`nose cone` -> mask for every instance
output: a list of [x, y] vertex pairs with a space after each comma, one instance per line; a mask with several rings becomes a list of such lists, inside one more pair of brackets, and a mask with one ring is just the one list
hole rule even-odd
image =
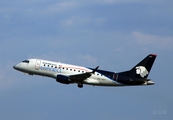
[[15, 65], [12, 67], [15, 69], [17, 69], [17, 66]]
[[17, 64], [12, 67], [17, 70], [18, 70], [19, 66], [18, 64]]

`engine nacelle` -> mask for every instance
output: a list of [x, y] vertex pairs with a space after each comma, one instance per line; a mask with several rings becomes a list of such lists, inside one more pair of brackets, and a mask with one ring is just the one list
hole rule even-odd
[[64, 84], [69, 84], [70, 82], [70, 81], [69, 77], [62, 75], [57, 75], [56, 81]]

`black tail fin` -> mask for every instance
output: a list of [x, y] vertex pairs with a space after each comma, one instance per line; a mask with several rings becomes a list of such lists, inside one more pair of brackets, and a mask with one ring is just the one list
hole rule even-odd
[[157, 55], [153, 54], [150, 54], [139, 63], [130, 70], [125, 72], [119, 73], [121, 75], [130, 76], [128, 77], [143, 78], [147, 78], [149, 74], [153, 64], [155, 60]]

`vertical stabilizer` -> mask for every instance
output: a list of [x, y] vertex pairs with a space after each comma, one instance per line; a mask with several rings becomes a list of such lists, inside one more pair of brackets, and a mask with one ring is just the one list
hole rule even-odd
[[158, 55], [152, 54], [150, 54], [140, 62], [130, 70], [125, 72], [119, 73], [121, 75], [125, 75], [130, 77], [141, 78], [147, 78], [149, 74], [155, 60], [157, 56]]

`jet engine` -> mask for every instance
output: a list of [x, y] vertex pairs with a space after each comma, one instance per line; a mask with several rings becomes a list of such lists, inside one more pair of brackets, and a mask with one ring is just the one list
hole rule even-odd
[[64, 84], [68, 84], [71, 83], [71, 79], [70, 81], [69, 77], [62, 75], [57, 75], [56, 81]]

